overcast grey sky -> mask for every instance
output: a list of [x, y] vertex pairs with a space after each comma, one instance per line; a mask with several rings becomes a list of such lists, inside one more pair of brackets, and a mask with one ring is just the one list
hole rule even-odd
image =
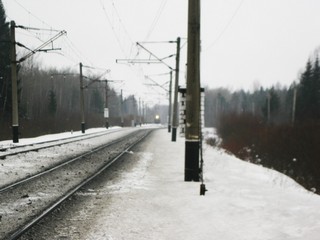
[[[148, 99], [148, 95], [154, 96], [158, 92], [157, 98], [162, 99], [165, 93], [161, 88], [147, 87], [143, 84], [152, 82], [143, 77], [147, 75], [160, 84], [165, 84], [169, 79], [169, 75], [153, 76], [157, 74], [168, 73], [169, 68], [162, 64], [137, 64], [133, 65], [116, 63], [115, 59], [142, 59], [150, 56], [143, 50], [137, 48], [135, 43], [143, 41], [173, 41], [178, 37], [182, 37], [181, 63], [180, 67], [182, 71], [180, 82], [185, 83], [184, 75], [186, 60], [187, 14], [187, 0], [47, 0], [43, 1], [35, 0], [2, 0], [9, 20], [15, 20], [17, 24], [26, 26], [66, 30], [68, 34], [54, 43], [54, 47], [63, 47], [59, 54], [37, 54], [37, 58], [43, 64], [55, 67], [68, 66], [76, 70], [80, 61], [87, 65], [98, 67], [107, 68], [112, 71], [106, 76], [111, 79], [126, 80], [121, 84], [114, 84], [114, 88], [123, 88], [127, 94], [139, 92], [140, 97]], [[201, 29], [202, 48], [201, 57], [201, 80], [203, 85], [213, 87], [227, 87], [233, 90], [241, 88], [252, 90], [254, 85], [261, 85], [267, 88], [278, 83], [288, 86], [297, 79], [299, 73], [304, 67], [308, 58], [313, 57], [320, 44], [320, 0], [201, 0]], [[56, 33], [40, 31], [27, 31], [19, 29], [17, 33], [17, 40], [30, 47], [36, 47]], [[161, 58], [175, 53], [175, 44], [163, 43], [144, 43], [146, 48]], [[174, 68], [174, 57], [166, 61]]]

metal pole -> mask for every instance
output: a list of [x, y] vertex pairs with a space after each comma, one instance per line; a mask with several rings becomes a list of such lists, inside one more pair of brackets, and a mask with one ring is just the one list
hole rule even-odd
[[106, 79], [105, 84], [105, 105], [104, 116], [106, 119], [105, 127], [108, 129], [109, 127], [109, 116], [108, 101], [108, 82]]
[[139, 96], [139, 111], [138, 109], [139, 115], [139, 119], [140, 123], [139, 123], [141, 127], [142, 123], [142, 112], [141, 103], [141, 99]]
[[146, 104], [143, 100], [142, 104], [143, 110], [143, 122], [145, 125], [146, 121]]
[[269, 93], [268, 91], [267, 100], [267, 120], [268, 124], [270, 124], [271, 114], [271, 105], [270, 107], [271, 103], [270, 105], [271, 97], [270, 91]]
[[82, 133], [85, 133], [85, 122], [84, 105], [84, 95], [83, 91], [84, 91], [83, 83], [82, 66], [83, 66], [82, 63], [79, 64], [80, 68], [80, 103], [81, 119], [81, 129]]
[[168, 116], [168, 131], [170, 134], [171, 130], [171, 123], [172, 119], [170, 118], [172, 118], [171, 113], [172, 115], [172, 71], [170, 71], [170, 78], [169, 93], [169, 101]]
[[296, 104], [297, 89], [296, 86], [293, 91], [293, 99], [292, 114], [292, 125], [294, 125], [295, 119]]
[[200, 129], [201, 131], [200, 122], [200, 75], [200, 0], [189, 0], [188, 15], [188, 34], [187, 73], [186, 107], [186, 116], [185, 161], [185, 181], [200, 181], [199, 159], [200, 139]]
[[121, 127], [124, 127], [123, 110], [123, 91], [121, 88], [121, 97], [120, 101], [121, 101], [120, 105], [120, 109], [121, 121]]
[[11, 26], [10, 30], [11, 36], [10, 34], [11, 42], [11, 71], [12, 91], [12, 124], [13, 142], [18, 144], [19, 140], [19, 126], [18, 105], [18, 97], [17, 76], [17, 70], [16, 51], [15, 30], [15, 26], [16, 26], [14, 21], [11, 21]]
[[174, 97], [173, 111], [172, 122], [172, 141], [175, 142], [176, 140], [177, 131], [178, 123], [178, 96], [179, 78], [179, 74], [180, 56], [180, 37], [178, 37], [177, 40], [177, 49], [176, 60], [176, 64], [175, 73], [176, 71], [175, 78]]

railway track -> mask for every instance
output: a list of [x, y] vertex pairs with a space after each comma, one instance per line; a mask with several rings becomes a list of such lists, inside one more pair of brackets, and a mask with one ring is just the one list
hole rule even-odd
[[43, 171], [0, 188], [0, 239], [18, 239], [26, 231], [41, 219], [56, 208], [73, 194], [80, 188], [97, 176], [136, 144], [149, 134], [150, 129], [141, 129], [133, 131], [128, 135], [123, 136], [78, 156], [66, 159], [58, 164]]
[[91, 133], [83, 135], [79, 135], [62, 139], [57, 139], [44, 141], [28, 144], [5, 146], [0, 148], [0, 159], [4, 159], [9, 156], [13, 156], [19, 154], [26, 153], [32, 151], [38, 151], [44, 149], [62, 145], [67, 143], [71, 143], [93, 138], [110, 134], [118, 131], [122, 131], [119, 129], [113, 129], [115, 130], [103, 131], [104, 132]]

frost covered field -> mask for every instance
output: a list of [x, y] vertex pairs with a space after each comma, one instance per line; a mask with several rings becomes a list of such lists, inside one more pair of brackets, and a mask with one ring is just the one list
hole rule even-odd
[[[205, 183], [208, 191], [204, 197], [199, 195], [200, 183], [184, 182], [184, 139], [178, 137], [177, 142], [170, 142], [171, 136], [164, 128], [154, 132], [138, 151], [130, 154], [140, 159], [134, 168], [122, 173], [119, 181], [109, 183], [99, 190], [99, 198], [107, 197], [105, 203], [101, 208], [95, 218], [90, 220], [92, 224], [76, 239], [142, 239], [197, 240], [201, 239], [238, 240], [318, 240], [320, 235], [320, 197], [306, 190], [287, 177], [275, 171], [242, 161], [220, 150], [204, 145], [204, 173]], [[92, 194], [97, 193], [98, 190], [92, 189]], [[86, 216], [80, 215], [84, 220]]]

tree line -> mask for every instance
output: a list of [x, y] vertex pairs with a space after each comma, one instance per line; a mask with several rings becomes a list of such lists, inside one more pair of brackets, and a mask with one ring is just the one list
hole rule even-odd
[[10, 23], [6, 22], [6, 18], [5, 11], [1, 0], [0, 2], [0, 113], [3, 117], [9, 110], [10, 112], [11, 107], [10, 103], [11, 103], [11, 90], [10, 79], [11, 81], [10, 74], [10, 37], [9, 24]]
[[298, 83], [293, 83], [288, 87], [281, 87], [279, 84], [270, 88], [266, 88], [260, 87], [252, 92], [248, 91], [240, 90], [233, 92], [227, 89], [222, 88], [216, 89], [206, 89], [205, 108], [206, 106], [206, 122], [208, 126], [215, 126], [219, 123], [220, 116], [229, 113], [236, 113], [240, 114], [244, 113], [259, 117], [264, 121], [270, 124], [281, 124], [310, 121], [318, 121], [320, 118], [320, 71], [319, 60], [317, 56], [314, 60], [309, 59], [304, 70], [301, 74]]
[[283, 87], [259, 88], [252, 92], [239, 91], [231, 92], [226, 89], [221, 89], [207, 90], [206, 95], [206, 119], [207, 123], [211, 126], [216, 126], [218, 135], [222, 138], [221, 146], [242, 159], [269, 167], [277, 170], [295, 179], [298, 183], [315, 192], [320, 193], [320, 164], [318, 147], [320, 143], [320, 74], [319, 57], [313, 59], [309, 59], [297, 82], [288, 87]]
[[[69, 131], [81, 130], [80, 87], [80, 77], [78, 73], [70, 69], [43, 69], [34, 61], [31, 59], [20, 65], [19, 72], [18, 96], [19, 104], [20, 137], [31, 137], [45, 134]], [[86, 128], [99, 127], [106, 127], [106, 120], [104, 113], [107, 100], [109, 113], [108, 120], [108, 126], [130, 126], [149, 122], [153, 122], [153, 117], [159, 113], [164, 120], [168, 114], [165, 112], [168, 107], [159, 105], [149, 107], [145, 105], [133, 95], [122, 97], [120, 90], [116, 91], [107, 81], [98, 81], [98, 76], [92, 75], [83, 78], [84, 108]], [[11, 108], [2, 108], [3, 113], [0, 118], [1, 140], [7, 139], [11, 139]], [[12, 101], [8, 98], [7, 103]]]
[[[67, 131], [75, 131], [81, 129], [80, 93], [80, 78], [79, 73], [71, 69], [64, 69], [44, 68], [32, 57], [18, 64], [18, 83], [19, 127], [20, 137], [31, 137], [44, 134]], [[117, 91], [106, 82], [99, 81], [99, 76], [91, 75], [83, 79], [84, 90], [85, 120], [87, 128], [92, 127], [102, 127], [106, 124], [104, 115], [104, 111], [107, 102], [109, 112], [108, 125], [129, 126], [146, 122], [152, 122], [154, 114], [160, 114], [162, 119], [166, 119], [165, 110], [167, 106], [155, 106], [149, 107], [138, 101], [134, 95], [130, 95], [123, 98], [119, 90]], [[11, 124], [12, 112], [11, 81], [10, 38], [10, 25], [6, 20], [5, 10], [1, 0], [0, 1], [0, 130], [0, 140], [11, 139]]]

